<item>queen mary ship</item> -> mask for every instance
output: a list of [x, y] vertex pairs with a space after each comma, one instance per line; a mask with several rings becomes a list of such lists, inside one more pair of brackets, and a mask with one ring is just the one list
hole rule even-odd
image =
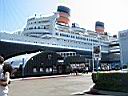
[[109, 44], [110, 42], [109, 37], [111, 36], [106, 35], [104, 31], [104, 23], [102, 22], [96, 22], [96, 26], [95, 27], [96, 31], [92, 31], [84, 29], [85, 28], [80, 28], [78, 24], [74, 23], [71, 24], [70, 21], [70, 10], [68, 7], [62, 6], [58, 6], [57, 11], [51, 16], [45, 17], [39, 16], [41, 17], [35, 16], [33, 17], [28, 19], [27, 22], [26, 26], [22, 32], [16, 32], [12, 34], [11, 34], [4, 32], [0, 32], [0, 54], [4, 55], [7, 58], [20, 54], [28, 53], [46, 50], [55, 51], [74, 51], [80, 54], [89, 55], [91, 55], [92, 54], [93, 46], [101, 46], [101, 53], [104, 54], [108, 54], [109, 50]]

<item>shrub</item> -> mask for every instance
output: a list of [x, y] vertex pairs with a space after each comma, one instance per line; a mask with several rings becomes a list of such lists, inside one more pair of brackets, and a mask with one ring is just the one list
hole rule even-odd
[[95, 84], [94, 88], [102, 90], [119, 91], [117, 92], [128, 92], [128, 73], [121, 73], [118, 72], [114, 73], [93, 73], [92, 75], [92, 79]]

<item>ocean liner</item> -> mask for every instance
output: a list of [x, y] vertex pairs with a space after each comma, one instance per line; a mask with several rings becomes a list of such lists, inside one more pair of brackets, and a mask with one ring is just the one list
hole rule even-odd
[[95, 27], [95, 31], [87, 30], [84, 28], [78, 27], [80, 26], [76, 23], [72, 23], [71, 25], [70, 18], [70, 10], [68, 7], [62, 6], [58, 6], [57, 10], [52, 16], [44, 17], [43, 16], [37, 17], [36, 15], [33, 17], [28, 19], [27, 22], [26, 26], [23, 30], [22, 32], [18, 32], [11, 34], [4, 32], [0, 32], [0, 54], [4, 56], [6, 58], [8, 58], [19, 54], [28, 53], [46, 50], [59, 51], [73, 51], [77, 52], [81, 54], [86, 54], [84, 55], [92, 54], [93, 47], [99, 45], [101, 48], [101, 53], [104, 54], [108, 54], [109, 52], [110, 36], [107, 35], [104, 31], [104, 23], [99, 21], [97, 21]]

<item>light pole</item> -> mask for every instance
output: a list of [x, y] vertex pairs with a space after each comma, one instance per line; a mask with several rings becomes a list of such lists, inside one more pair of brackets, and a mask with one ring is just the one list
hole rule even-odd
[[101, 60], [101, 38], [99, 34], [98, 35], [99, 42], [97, 43], [99, 43], [97, 47], [98, 47], [98, 52], [99, 50], [98, 54], [97, 59], [97, 64], [96, 68], [98, 72], [99, 62], [100, 58]]
[[92, 42], [92, 53], [93, 67], [93, 71], [94, 73], [95, 63], [95, 59], [96, 61], [96, 71], [98, 71], [99, 59], [100, 61], [101, 55], [101, 46], [100, 42], [99, 38], [100, 39], [98, 34], [97, 40], [99, 40], [98, 44], [95, 46], [94, 46]]
[[92, 72], [94, 72], [94, 45], [92, 40]]
[[22, 77], [24, 77], [24, 58], [22, 58]]

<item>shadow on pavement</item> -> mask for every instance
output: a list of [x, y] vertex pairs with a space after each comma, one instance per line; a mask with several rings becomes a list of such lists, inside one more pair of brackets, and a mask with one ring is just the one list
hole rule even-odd
[[88, 92], [83, 93], [85, 94], [96, 95], [106, 95], [108, 94], [103, 94], [95, 92], [88, 91]]

